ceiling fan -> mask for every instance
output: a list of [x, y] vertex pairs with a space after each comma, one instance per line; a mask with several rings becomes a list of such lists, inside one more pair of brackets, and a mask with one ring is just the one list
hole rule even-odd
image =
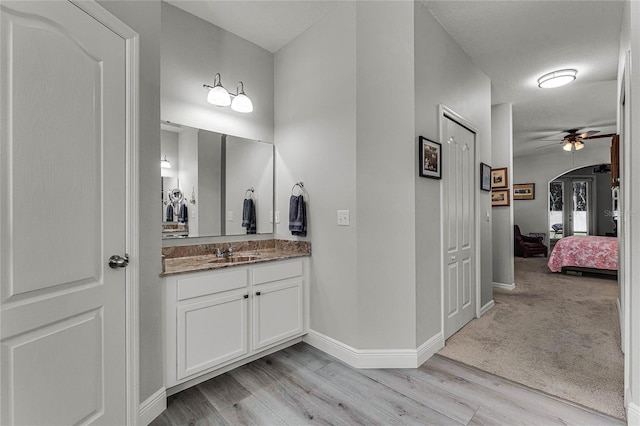
[[[555, 142], [562, 144], [565, 151], [570, 152], [574, 152], [583, 148], [584, 148], [584, 143], [583, 141], [591, 139], [612, 137], [616, 134], [605, 134], [597, 135], [598, 131], [594, 130], [590, 130], [582, 133], [578, 133], [580, 129], [576, 128], [574, 129], [565, 130], [564, 132], [567, 133], [560, 142]], [[538, 148], [542, 148], [556, 144], [552, 144], [550, 145], [546, 145]]]

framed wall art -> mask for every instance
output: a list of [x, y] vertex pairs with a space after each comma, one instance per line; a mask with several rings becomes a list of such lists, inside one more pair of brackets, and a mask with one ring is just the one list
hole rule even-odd
[[419, 139], [419, 157], [420, 161], [419, 166], [419, 175], [423, 177], [438, 179], [442, 179], [442, 155], [441, 144], [420, 136]]
[[528, 183], [524, 184], [513, 184], [513, 200], [531, 200], [535, 199], [535, 183]]
[[491, 169], [491, 189], [500, 189], [504, 188], [504, 189], [508, 188], [508, 178], [507, 167], [501, 168]]
[[510, 197], [508, 189], [501, 189], [499, 190], [493, 190], [491, 195], [492, 201], [492, 207], [501, 206], [510, 206]]
[[487, 191], [491, 191], [491, 167], [488, 165], [484, 163], [480, 163], [480, 174], [481, 190]]

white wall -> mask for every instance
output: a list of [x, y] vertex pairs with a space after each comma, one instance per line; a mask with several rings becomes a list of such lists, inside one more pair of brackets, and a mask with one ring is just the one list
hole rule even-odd
[[[420, 2], [415, 2], [415, 133], [412, 148], [415, 156], [411, 169], [415, 183], [416, 222], [416, 252], [417, 346], [439, 333], [441, 326], [441, 274], [440, 225], [441, 221], [440, 206], [441, 186], [439, 181], [417, 176], [418, 152], [418, 135], [439, 142], [439, 129], [438, 104], [444, 104], [468, 120], [478, 129], [476, 151], [481, 162], [490, 163], [491, 153], [491, 88], [489, 79], [441, 26], [426, 7]], [[491, 223], [483, 219], [480, 230], [481, 240], [481, 276], [476, 278], [481, 280], [480, 304], [484, 305], [492, 300]], [[490, 209], [490, 198], [488, 193], [475, 188], [476, 197], [479, 197], [480, 215], [484, 218]]]
[[[162, 86], [161, 111], [163, 120], [198, 128], [251, 139], [273, 142], [274, 133], [273, 110], [273, 90], [274, 80], [273, 55], [256, 45], [171, 5], [162, 2]], [[243, 81], [245, 92], [253, 101], [254, 111], [248, 114], [237, 113], [228, 107], [219, 107], [209, 104], [206, 99], [208, 93], [203, 84], [212, 85], [215, 73], [220, 73], [224, 87], [235, 94], [238, 81]]]
[[[348, 2], [328, 13], [323, 19], [275, 54], [276, 196], [281, 222], [276, 229], [276, 237], [286, 239], [304, 239], [312, 242], [313, 255], [310, 259], [311, 293], [311, 326], [314, 330], [352, 346], [358, 345], [357, 319], [358, 315], [357, 284], [356, 193], [356, 49], [355, 31], [356, 3]], [[292, 185], [298, 181], [304, 181], [308, 220], [308, 233], [306, 238], [292, 237], [288, 229], [288, 208]], [[336, 226], [337, 209], [351, 210], [352, 226]], [[390, 248], [380, 245], [380, 257]]]
[[535, 183], [535, 200], [520, 200], [514, 203], [514, 223], [519, 225], [522, 233], [526, 235], [531, 232], [546, 232], [548, 241], [548, 183], [557, 177], [575, 169], [587, 166], [610, 162], [609, 146], [605, 143], [585, 143], [585, 148], [572, 154], [564, 151], [560, 148], [545, 150], [543, 154], [515, 157], [514, 160], [513, 183]]
[[414, 75], [414, 6], [412, 2], [356, 2], [356, 84], [357, 92], [356, 111], [357, 127], [356, 150], [356, 209], [359, 323], [359, 348], [414, 348], [416, 343], [415, 259], [415, 177], [416, 173]]
[[139, 398], [141, 403], [163, 387], [163, 320], [162, 315], [163, 289], [158, 275], [161, 271], [161, 217], [155, 213], [158, 207], [160, 188], [160, 39], [160, 2], [155, 0], [139, 1], [129, 1], [99, 0], [100, 5], [116, 16], [140, 35], [140, 64], [139, 111], [140, 117], [139, 142], [140, 227], [139, 231], [140, 257], [133, 260], [138, 262], [140, 274], [139, 313], [140, 317], [140, 358], [139, 373], [140, 379]]
[[507, 167], [507, 182], [511, 200], [509, 206], [500, 206], [492, 207], [493, 225], [492, 229], [493, 253], [493, 282], [499, 285], [513, 286], [515, 281], [514, 272], [514, 208], [515, 204], [512, 191], [514, 183], [529, 183], [529, 181], [514, 181], [513, 157], [512, 105], [507, 103], [492, 106], [492, 159], [490, 164], [492, 168], [500, 168]]

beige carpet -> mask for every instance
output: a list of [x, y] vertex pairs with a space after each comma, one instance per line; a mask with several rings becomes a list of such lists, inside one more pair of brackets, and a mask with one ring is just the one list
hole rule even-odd
[[546, 258], [515, 258], [515, 277], [516, 287], [513, 291], [494, 289], [495, 306], [480, 319], [475, 319], [448, 340], [439, 354], [528, 386], [616, 417], [624, 419], [623, 394], [623, 355], [620, 349], [620, 331], [616, 305], [617, 285], [616, 279], [551, 273], [546, 265]]

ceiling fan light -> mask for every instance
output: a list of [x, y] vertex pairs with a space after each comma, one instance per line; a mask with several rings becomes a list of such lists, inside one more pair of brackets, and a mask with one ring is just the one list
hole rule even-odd
[[540, 88], [554, 88], [558, 87], [563, 86], [570, 83], [576, 79], [577, 70], [573, 69], [565, 69], [552, 72], [544, 75], [540, 77], [537, 81]]
[[566, 142], [563, 146], [563, 150], [568, 151], [568, 152], [572, 151], [573, 145], [571, 142]]
[[575, 150], [579, 150], [583, 148], [584, 148], [584, 143], [580, 141], [576, 141], [574, 144], [575, 148]]

